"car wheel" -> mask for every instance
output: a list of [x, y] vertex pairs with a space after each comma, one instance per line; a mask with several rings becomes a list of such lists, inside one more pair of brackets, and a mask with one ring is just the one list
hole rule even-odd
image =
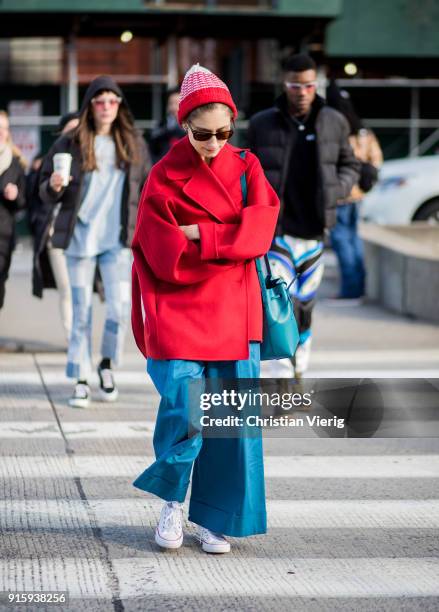
[[417, 211], [413, 218], [413, 221], [426, 221], [430, 224], [435, 225], [439, 225], [439, 197], [425, 204]]

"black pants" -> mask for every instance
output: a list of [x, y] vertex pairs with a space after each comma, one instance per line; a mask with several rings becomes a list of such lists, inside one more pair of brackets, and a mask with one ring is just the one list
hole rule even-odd
[[4, 304], [5, 294], [5, 285], [8, 278], [12, 255], [13, 245], [11, 245], [9, 252], [5, 253], [0, 253], [0, 308], [1, 310]]

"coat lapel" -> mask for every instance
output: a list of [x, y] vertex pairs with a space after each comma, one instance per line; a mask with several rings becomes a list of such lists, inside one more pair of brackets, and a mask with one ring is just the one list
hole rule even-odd
[[239, 157], [239, 149], [226, 144], [218, 155], [212, 162], [210, 167], [201, 160], [186, 137], [174, 146], [168, 160], [166, 171], [169, 179], [187, 179], [182, 189], [185, 195], [211, 214], [215, 218], [222, 222], [230, 222], [241, 209], [240, 204], [231, 197], [229, 192], [231, 188], [239, 184], [240, 177], [247, 167], [247, 162]]

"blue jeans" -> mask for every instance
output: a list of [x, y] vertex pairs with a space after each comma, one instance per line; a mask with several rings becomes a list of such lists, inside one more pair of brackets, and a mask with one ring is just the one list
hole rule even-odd
[[245, 437], [204, 438], [199, 430], [189, 437], [189, 426], [190, 414], [188, 384], [191, 380], [207, 378], [259, 378], [260, 354], [260, 344], [251, 342], [249, 360], [212, 362], [181, 360], [159, 360], [148, 358], [147, 369], [161, 397], [153, 439], [156, 461], [143, 472], [133, 483], [135, 487], [154, 494], [165, 500], [184, 502], [192, 473], [192, 484], [189, 509], [189, 520], [213, 531], [232, 536], [245, 536], [266, 532], [266, 515], [262, 436], [260, 429], [257, 435]]
[[81, 379], [87, 379], [92, 371], [92, 311], [93, 281], [97, 262], [99, 265], [104, 287], [106, 307], [106, 315], [101, 347], [101, 355], [114, 361], [117, 366], [121, 362], [124, 341], [130, 314], [130, 297], [131, 251], [127, 248], [119, 247], [93, 257], [78, 257], [66, 255], [69, 276], [72, 292], [73, 317], [71, 334], [69, 342], [66, 372], [67, 377]]
[[331, 239], [332, 247], [337, 257], [339, 263], [341, 276], [341, 286], [340, 297], [345, 298], [355, 298], [360, 297], [364, 294], [365, 274], [365, 270], [363, 260], [363, 249], [362, 242], [357, 233], [358, 215], [358, 206], [356, 202], [346, 204], [337, 206], [337, 222], [335, 226], [331, 231]]

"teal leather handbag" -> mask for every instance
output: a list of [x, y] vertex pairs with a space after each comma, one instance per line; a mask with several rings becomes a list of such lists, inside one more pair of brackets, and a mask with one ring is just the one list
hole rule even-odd
[[[299, 333], [297, 324], [294, 314], [294, 308], [287, 283], [280, 278], [273, 277], [268, 257], [266, 255], [255, 260], [261, 291], [263, 310], [263, 340], [260, 348], [261, 360], [271, 360], [294, 357], [299, 340]], [[241, 177], [241, 186], [244, 206], [247, 206], [247, 185], [245, 173]], [[240, 155], [245, 158], [245, 150]]]

